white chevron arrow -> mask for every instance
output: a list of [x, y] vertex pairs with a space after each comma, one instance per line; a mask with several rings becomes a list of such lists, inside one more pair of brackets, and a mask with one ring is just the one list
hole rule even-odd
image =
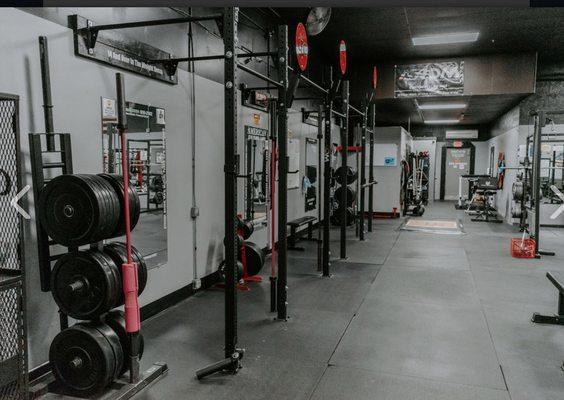
[[[564, 196], [564, 195], [555, 185], [551, 185], [550, 187], [553, 192], [564, 202]], [[550, 217], [550, 219], [556, 219], [564, 210], [564, 203], [556, 210], [555, 211]]]
[[26, 219], [30, 219], [30, 215], [19, 205], [17, 203], [30, 189], [30, 185], [26, 185], [15, 197], [11, 200], [10, 205], [14, 207], [18, 213], [19, 213]]

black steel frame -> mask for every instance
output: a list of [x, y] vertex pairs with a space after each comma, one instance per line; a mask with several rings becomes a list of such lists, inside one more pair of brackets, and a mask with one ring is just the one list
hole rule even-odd
[[[342, 114], [343, 114], [341, 130], [341, 154], [342, 166], [345, 167], [348, 165], [348, 152], [349, 130], [349, 98], [350, 92], [348, 80], [344, 80], [341, 85]], [[341, 218], [340, 235], [340, 259], [347, 259], [347, 245], [346, 241], [347, 217], [347, 190], [341, 190], [342, 196], [339, 200], [340, 206]], [[347, 185], [347, 172], [346, 168], [341, 168], [341, 179], [343, 185]]]

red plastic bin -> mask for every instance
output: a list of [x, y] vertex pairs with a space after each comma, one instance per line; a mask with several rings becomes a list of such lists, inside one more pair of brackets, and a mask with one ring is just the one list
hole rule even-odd
[[511, 241], [511, 253], [512, 257], [517, 258], [535, 258], [535, 247], [536, 243], [534, 239], [530, 239], [512, 238]]

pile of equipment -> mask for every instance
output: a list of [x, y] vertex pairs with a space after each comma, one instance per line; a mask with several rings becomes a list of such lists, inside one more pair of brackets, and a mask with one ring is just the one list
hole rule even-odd
[[[237, 275], [237, 279], [240, 280], [256, 276], [261, 272], [266, 260], [266, 254], [260, 246], [252, 242], [246, 240], [250, 238], [254, 231], [254, 226], [252, 222], [243, 220], [239, 215], [237, 218], [237, 244], [238, 248]], [[220, 280], [225, 281], [226, 277], [225, 268], [225, 259], [220, 264], [218, 270]]]
[[[58, 383], [67, 393], [78, 396], [91, 396], [101, 391], [126, 372], [128, 368], [128, 336], [126, 332], [124, 312], [112, 309], [124, 305], [124, 293], [122, 285], [122, 264], [127, 263], [127, 249], [125, 243], [113, 242], [103, 245], [101, 241], [125, 235], [124, 188], [121, 176], [112, 174], [86, 175], [82, 174], [59, 175], [48, 182], [41, 192], [37, 209], [42, 226], [55, 243], [68, 247], [70, 251], [59, 257], [51, 272], [51, 293], [61, 312], [81, 322], [63, 330], [55, 337], [50, 347], [49, 358], [53, 373]], [[138, 270], [138, 294], [142, 294], [147, 282], [147, 267], [140, 252], [132, 247], [132, 256]], [[134, 189], [128, 188], [131, 229], [137, 224], [140, 213], [140, 203], [138, 194]], [[141, 356], [143, 340], [139, 335]], [[89, 245], [89, 249], [78, 249], [85, 245]]]
[[[343, 208], [345, 208], [346, 217], [345, 222], [345, 226], [351, 226], [355, 220], [355, 212], [353, 207], [357, 196], [356, 190], [351, 185], [358, 179], [358, 173], [351, 166], [340, 166], [334, 173], [335, 180], [340, 186], [335, 189], [334, 196], [337, 206], [333, 211], [330, 219], [332, 224], [335, 225], [340, 226], [342, 221]], [[346, 170], [346, 183], [342, 177], [344, 167]], [[346, 204], [343, 203], [344, 191], [346, 191]]]
[[430, 160], [428, 151], [418, 153], [409, 153], [406, 160], [402, 160], [400, 201], [403, 216], [409, 215], [418, 216], [422, 216], [425, 210], [424, 206], [428, 204], [429, 188], [429, 172]]

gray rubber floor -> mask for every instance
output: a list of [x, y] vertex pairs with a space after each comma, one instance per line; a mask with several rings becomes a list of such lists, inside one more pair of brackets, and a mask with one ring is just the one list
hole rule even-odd
[[320, 278], [316, 270], [316, 243], [300, 242], [307, 251], [291, 253], [289, 263], [289, 310], [291, 318], [288, 322], [274, 322], [269, 311], [269, 279], [239, 296], [239, 343], [248, 350], [243, 361], [244, 367], [237, 375], [217, 375], [200, 382], [195, 379], [195, 370], [221, 359], [223, 342], [223, 293], [217, 289], [204, 291], [145, 323], [143, 328], [146, 340], [145, 367], [152, 361], [167, 361], [171, 372], [135, 398], [140, 399], [232, 399], [455, 400], [532, 400], [564, 398], [564, 374], [560, 368], [564, 359], [564, 327], [533, 325], [530, 321], [532, 312], [555, 313], [558, 294], [545, 277], [546, 271], [564, 271], [564, 230], [544, 229], [542, 247], [557, 250], [557, 256], [538, 260], [513, 259], [509, 253], [510, 238], [520, 236], [516, 229], [507, 225], [471, 222], [463, 213], [455, 210], [452, 203], [437, 203], [429, 207], [424, 218], [462, 218], [467, 235], [455, 236], [399, 231], [400, 220], [375, 220], [375, 229], [362, 244], [355, 239], [353, 228], [348, 234], [348, 260], [339, 261], [338, 229], [332, 232], [332, 278]]

